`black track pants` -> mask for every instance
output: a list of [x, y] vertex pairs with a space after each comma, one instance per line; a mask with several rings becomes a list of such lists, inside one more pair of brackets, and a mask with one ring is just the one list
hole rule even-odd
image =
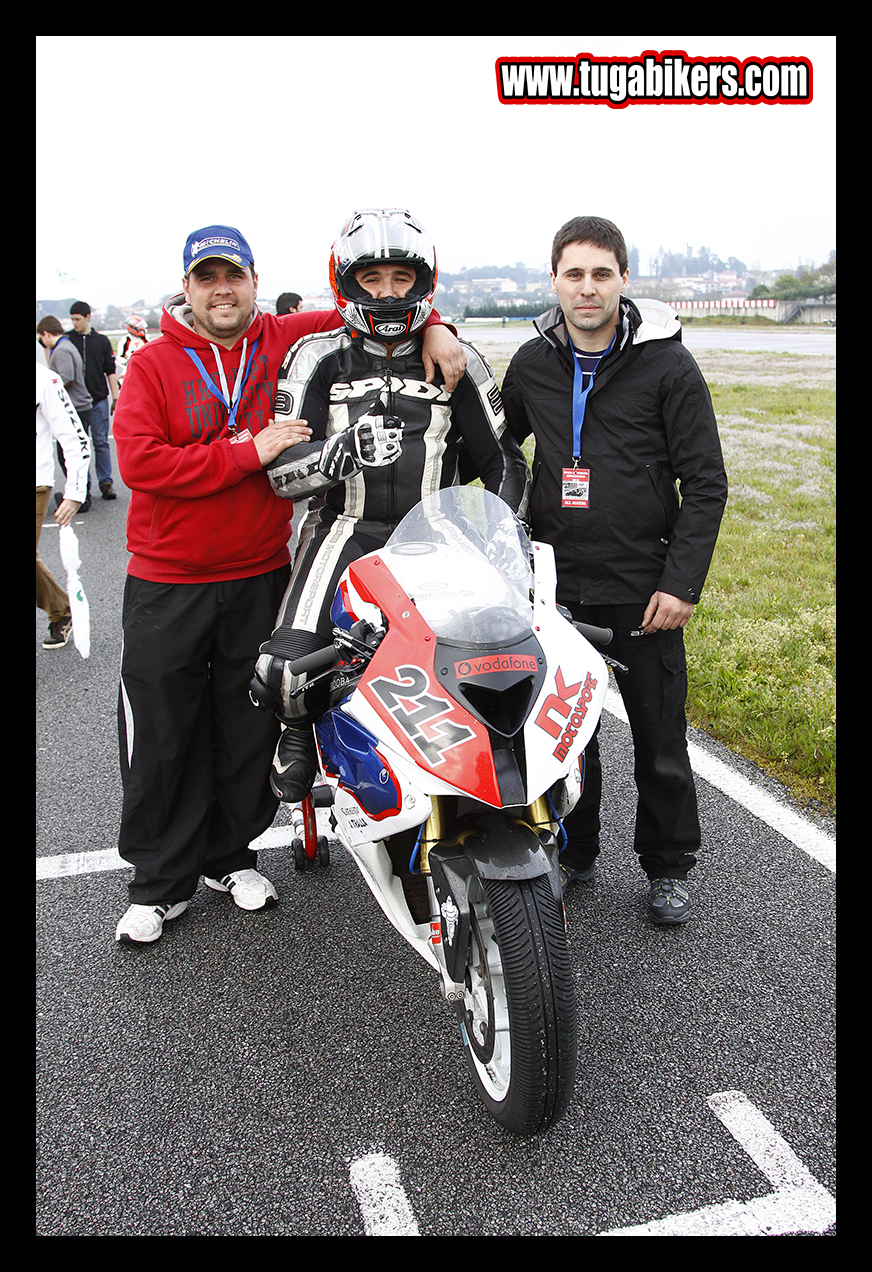
[[256, 867], [257, 858], [247, 845], [271, 825], [278, 803], [269, 786], [270, 764], [279, 733], [278, 721], [250, 703], [248, 685], [263, 633], [271, 627], [288, 580], [288, 567], [246, 579], [204, 584], [156, 584], [128, 576], [123, 607], [123, 646], [118, 716], [121, 772], [124, 796], [118, 853], [137, 869], [129, 890], [131, 904], [175, 903], [191, 898], [201, 875], [219, 877], [233, 870]]
[[[645, 605], [631, 606], [571, 606], [575, 619], [614, 630], [614, 640], [604, 652], [629, 667], [629, 674], [615, 676], [632, 730], [634, 749], [634, 776], [638, 796], [633, 846], [649, 879], [661, 877], [687, 878], [700, 845], [700, 829], [694, 780], [687, 750], [685, 706], [687, 693], [687, 672], [682, 628], [641, 637], [628, 634], [640, 627]], [[584, 792], [564, 823], [569, 841], [561, 860], [580, 869], [592, 863], [599, 850], [600, 814], [602, 778], [597, 731], [586, 748]]]
[[339, 581], [348, 565], [385, 544], [395, 528], [395, 523], [372, 522], [337, 514], [325, 508], [310, 512], [300, 529], [299, 547], [294, 563], [292, 576], [277, 619], [274, 614], [271, 627], [318, 633], [330, 642], [333, 628], [330, 611]]

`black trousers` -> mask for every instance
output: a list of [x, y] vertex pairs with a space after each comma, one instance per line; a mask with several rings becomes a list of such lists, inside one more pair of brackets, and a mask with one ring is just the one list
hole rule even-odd
[[136, 868], [129, 890], [131, 904], [175, 903], [191, 898], [202, 874], [218, 878], [237, 869], [256, 867], [257, 858], [247, 845], [270, 826], [279, 805], [269, 786], [270, 763], [280, 731], [276, 719], [253, 706], [247, 690], [262, 634], [271, 627], [290, 575], [288, 567], [246, 579], [204, 584], [158, 584], [127, 576], [123, 606], [123, 643], [118, 720], [123, 803], [118, 853]]
[[[638, 796], [633, 846], [649, 879], [664, 877], [684, 879], [695, 864], [701, 838], [695, 786], [687, 750], [685, 708], [687, 692], [687, 671], [682, 628], [645, 636], [629, 636], [630, 631], [639, 629], [645, 605], [624, 606], [569, 606], [576, 620], [612, 628], [615, 637], [605, 652], [630, 668], [628, 674], [615, 676], [630, 723], [634, 747], [634, 777]], [[585, 751], [584, 792], [563, 825], [569, 839], [561, 861], [580, 869], [591, 865], [599, 851], [602, 778], [598, 739], [599, 726]]]

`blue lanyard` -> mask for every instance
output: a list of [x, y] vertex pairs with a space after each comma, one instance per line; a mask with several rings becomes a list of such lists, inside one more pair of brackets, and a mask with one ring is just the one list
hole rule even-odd
[[[229, 412], [227, 426], [231, 434], [235, 432], [236, 425], [235, 421], [244, 388], [249, 377], [253, 360], [259, 341], [255, 339], [245, 365], [244, 375], [237, 377], [230, 402], [225, 393], [217, 387], [207, 372], [199, 355], [192, 348], [185, 348], [185, 351], [200, 372], [211, 395], [223, 404]], [[219, 367], [221, 367], [219, 351], [212, 345]]]
[[[587, 399], [594, 383], [595, 371], [583, 372], [576, 356], [575, 348], [570, 338], [574, 367], [574, 375], [572, 409], [573, 417], [573, 461], [580, 461], [581, 445], [581, 434], [585, 415]], [[616, 330], [608, 347], [601, 356], [600, 361], [610, 352], [615, 342], [617, 332]], [[584, 380], [586, 374], [588, 378], [587, 387], [584, 387]]]

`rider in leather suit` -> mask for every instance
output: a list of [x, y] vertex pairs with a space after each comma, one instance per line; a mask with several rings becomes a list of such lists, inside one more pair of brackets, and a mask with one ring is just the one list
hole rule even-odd
[[333, 246], [329, 270], [335, 303], [346, 324], [343, 330], [303, 338], [289, 351], [278, 377], [274, 416], [307, 420], [312, 440], [287, 449], [267, 468], [272, 486], [281, 498], [311, 499], [291, 578], [271, 638], [261, 646], [250, 694], [257, 705], [276, 713], [284, 726], [273, 763], [270, 784], [282, 801], [297, 802], [309, 792], [317, 769], [312, 724], [326, 705], [319, 686], [293, 698], [289, 695], [306, 680], [289, 674], [287, 662], [328, 644], [332, 638], [331, 605], [340, 576], [351, 561], [383, 546], [403, 516], [425, 495], [457, 483], [460, 442], [483, 483], [523, 518], [527, 508], [530, 476], [522, 452], [506, 428], [500, 394], [491, 369], [474, 347], [463, 342], [467, 368], [454, 393], [445, 391], [440, 373], [428, 384], [421, 354], [421, 331], [432, 308], [437, 274], [434, 248], [421, 226], [408, 212], [397, 208], [357, 211], [347, 220]]

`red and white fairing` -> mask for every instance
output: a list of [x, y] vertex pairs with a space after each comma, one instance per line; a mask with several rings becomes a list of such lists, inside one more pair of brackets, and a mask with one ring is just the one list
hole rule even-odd
[[[530, 543], [507, 507], [488, 495], [502, 515], [499, 527], [485, 526], [476, 546], [452, 519], [438, 521], [432, 538], [428, 521], [407, 517], [384, 549], [350, 564], [340, 585], [341, 604], [352, 622], [363, 617], [387, 632], [355, 690], [339, 709], [360, 723], [377, 741], [377, 753], [399, 793], [394, 812], [380, 811], [376, 819], [339, 783], [334, 808], [352, 842], [380, 839], [427, 820], [431, 795], [462, 795], [494, 808], [529, 804], [551, 791], [559, 816], [565, 816], [580, 794], [578, 760], [600, 717], [609, 678], [601, 655], [557, 610], [555, 558], [550, 544]], [[448, 687], [499, 683], [503, 671], [536, 687], [522, 725], [523, 746], [513, 748], [519, 758], [519, 780], [511, 800], [504, 799], [489, 730]]]

